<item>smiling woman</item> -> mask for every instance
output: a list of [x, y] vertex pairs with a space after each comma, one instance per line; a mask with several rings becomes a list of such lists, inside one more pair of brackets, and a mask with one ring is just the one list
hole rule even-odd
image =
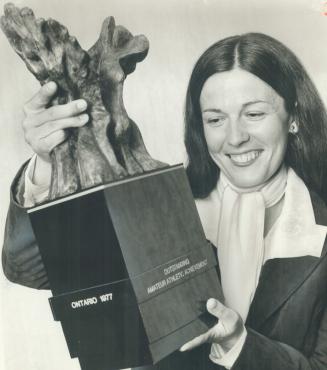
[[326, 237], [327, 227], [326, 188], [327, 124], [326, 111], [314, 85], [296, 56], [280, 42], [264, 34], [250, 33], [224, 39], [214, 44], [200, 57], [193, 70], [187, 92], [185, 122], [185, 143], [188, 154], [187, 171], [202, 223], [207, 237], [217, 249], [224, 302], [208, 300], [208, 311], [219, 319], [218, 323], [207, 332], [184, 345], [181, 351], [186, 351], [207, 343], [212, 343], [210, 355], [211, 362], [205, 368], [212, 368], [212, 363], [236, 370], [272, 370], [327, 369], [327, 280]]
[[200, 103], [204, 128], [204, 134], [211, 158], [234, 185], [246, 188], [263, 184], [273, 176], [283, 162], [286, 150], [288, 133], [291, 119], [284, 106], [283, 99], [267, 84], [252, 74], [241, 69], [233, 69], [233, 70], [212, 75], [204, 84], [200, 97]]

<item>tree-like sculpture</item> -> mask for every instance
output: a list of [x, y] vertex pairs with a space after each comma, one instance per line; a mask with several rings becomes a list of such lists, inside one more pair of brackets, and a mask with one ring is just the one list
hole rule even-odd
[[113, 17], [107, 17], [103, 23], [99, 38], [91, 49], [87, 52], [82, 49], [76, 39], [70, 35], [65, 27], [53, 19], [36, 19], [31, 9], [25, 8], [19, 9], [12, 4], [5, 4], [5, 15], [1, 17], [1, 27], [15, 51], [23, 60], [27, 67], [42, 84], [55, 80], [58, 86], [58, 93], [52, 104], [62, 104], [78, 98], [83, 98], [88, 102], [90, 121], [82, 128], [72, 128], [68, 139], [54, 149], [51, 155], [52, 163], [52, 175], [49, 199], [54, 199], [90, 187], [161, 167], [166, 165], [150, 157], [146, 149], [137, 125], [127, 116], [123, 101], [123, 86], [126, 76], [135, 70], [136, 63], [143, 60], [147, 54], [149, 45], [145, 35], [134, 36], [122, 26], [116, 26]]

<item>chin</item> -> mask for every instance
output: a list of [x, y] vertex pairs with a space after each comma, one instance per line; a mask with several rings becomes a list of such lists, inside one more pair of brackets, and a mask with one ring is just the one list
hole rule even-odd
[[266, 173], [261, 173], [257, 171], [249, 171], [249, 173], [245, 173], [236, 175], [229, 175], [228, 178], [231, 183], [235, 186], [241, 188], [251, 188], [259, 186], [265, 183], [269, 178]]

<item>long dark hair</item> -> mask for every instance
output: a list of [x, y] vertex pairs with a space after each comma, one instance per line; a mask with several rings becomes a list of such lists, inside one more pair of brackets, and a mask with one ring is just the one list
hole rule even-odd
[[301, 63], [291, 50], [280, 42], [269, 36], [258, 33], [248, 33], [243, 35], [229, 37], [219, 41], [206, 50], [195, 64], [188, 87], [185, 108], [185, 144], [188, 156], [187, 173], [193, 193], [195, 198], [204, 198], [211, 192], [216, 185], [220, 170], [210, 157], [205, 139], [199, 101], [201, 91], [206, 80], [213, 74], [231, 70], [236, 67], [252, 73], [271, 86], [285, 100], [285, 108], [299, 126], [299, 132], [295, 135], [290, 134], [285, 159], [286, 164], [292, 167], [298, 175], [302, 178], [309, 188], [317, 192], [326, 200], [327, 196], [326, 182], [327, 148], [327, 114], [322, 101], [313, 83]]

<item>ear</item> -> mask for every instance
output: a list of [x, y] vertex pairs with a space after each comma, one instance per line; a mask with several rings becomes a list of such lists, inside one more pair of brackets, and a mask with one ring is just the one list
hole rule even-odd
[[288, 129], [289, 133], [296, 134], [298, 131], [299, 130], [298, 117], [296, 113], [298, 104], [299, 103], [295, 102], [294, 106], [291, 112], [289, 112], [288, 123]]
[[289, 124], [289, 133], [293, 134], [297, 134], [299, 130], [299, 126], [297, 122], [294, 120], [292, 120]]

